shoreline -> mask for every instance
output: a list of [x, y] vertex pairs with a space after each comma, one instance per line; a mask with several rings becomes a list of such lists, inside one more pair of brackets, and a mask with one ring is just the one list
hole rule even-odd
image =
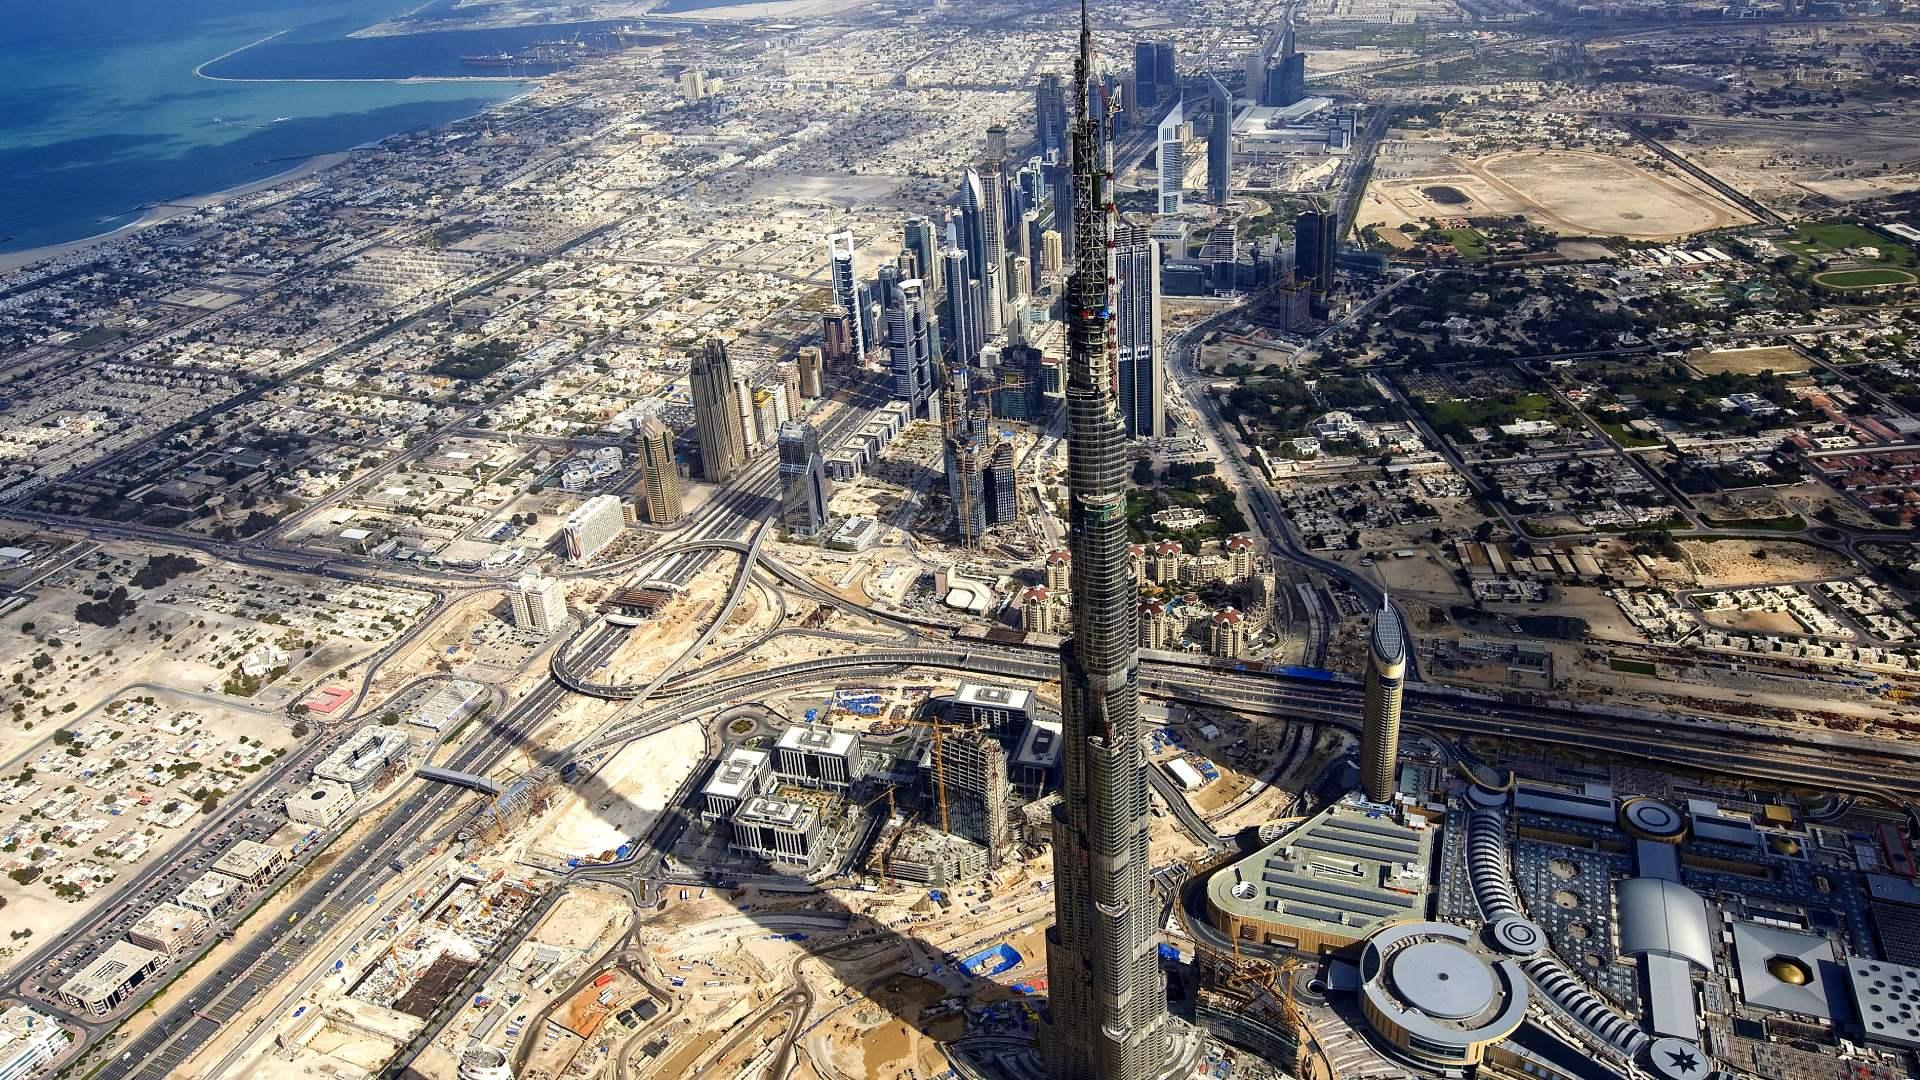
[[347, 159], [357, 152], [357, 148], [315, 155], [279, 173], [219, 190], [151, 204], [139, 218], [110, 230], [74, 240], [11, 252], [0, 252], [0, 273], [9, 273], [42, 261], [78, 254], [88, 249], [227, 201], [301, 179], [323, 171]]

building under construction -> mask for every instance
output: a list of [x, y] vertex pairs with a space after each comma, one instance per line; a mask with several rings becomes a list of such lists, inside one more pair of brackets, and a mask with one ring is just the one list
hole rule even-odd
[[1243, 959], [1203, 948], [1194, 958], [1198, 984], [1195, 995], [1195, 1020], [1223, 1041], [1248, 1050], [1288, 1075], [1300, 1075], [1303, 1038], [1299, 1012], [1290, 995], [1291, 969], [1278, 967], [1263, 960]]
[[550, 768], [541, 767], [530, 771], [512, 782], [498, 795], [488, 799], [474, 811], [473, 817], [458, 830], [457, 839], [490, 843], [497, 840], [515, 825], [548, 808], [556, 786], [557, 774]]
[[988, 854], [985, 848], [964, 838], [921, 823], [894, 817], [882, 829], [871, 848], [864, 868], [868, 873], [893, 880], [935, 887], [943, 887], [984, 876], [988, 869]]
[[945, 785], [945, 805], [942, 811], [944, 830], [982, 846], [987, 855], [987, 867], [997, 869], [1005, 862], [1009, 846], [1007, 749], [984, 728], [969, 728], [949, 733], [937, 743], [938, 781]]

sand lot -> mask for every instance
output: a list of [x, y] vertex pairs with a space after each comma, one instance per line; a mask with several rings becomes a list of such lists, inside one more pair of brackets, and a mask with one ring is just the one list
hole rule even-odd
[[1782, 374], [1800, 373], [1810, 370], [1812, 364], [1789, 347], [1758, 347], [1757, 348], [1714, 350], [1693, 350], [1688, 357], [1688, 365], [1704, 377], [1724, 373], [1748, 375], [1756, 375], [1766, 371]]
[[1729, 588], [1800, 581], [1852, 575], [1856, 569], [1848, 559], [1811, 545], [1781, 541], [1723, 540], [1719, 541], [1679, 540], [1679, 544], [1701, 588]]
[[1565, 235], [1617, 235], [1636, 239], [1667, 240], [1748, 221], [1747, 216], [1680, 177], [1657, 175], [1622, 157], [1587, 151], [1505, 151], [1471, 162], [1452, 157], [1427, 163], [1408, 152], [1401, 176], [1371, 184], [1359, 210], [1361, 224], [1378, 224], [1390, 232], [1400, 224], [1422, 220], [1521, 214]]
[[529, 855], [537, 862], [549, 857], [590, 859], [608, 855], [629, 840], [646, 832], [686, 776], [699, 764], [704, 753], [704, 739], [700, 724], [688, 721], [630, 744], [591, 777], [568, 785], [534, 829], [541, 837]]

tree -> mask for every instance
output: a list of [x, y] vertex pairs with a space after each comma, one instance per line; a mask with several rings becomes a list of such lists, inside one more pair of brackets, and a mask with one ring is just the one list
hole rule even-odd
[[217, 808], [219, 799], [217, 795], [208, 794], [202, 801], [200, 805], [200, 812], [205, 815], [211, 815]]

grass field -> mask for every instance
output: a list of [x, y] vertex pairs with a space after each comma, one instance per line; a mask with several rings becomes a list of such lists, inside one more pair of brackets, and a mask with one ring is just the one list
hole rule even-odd
[[1917, 279], [1914, 274], [1895, 268], [1867, 268], [1826, 272], [1815, 275], [1813, 279], [1816, 283], [1830, 288], [1842, 290], [1859, 289], [1914, 283]]
[[1476, 427], [1510, 423], [1521, 420], [1561, 420], [1552, 400], [1544, 394], [1524, 394], [1515, 396], [1511, 402], [1493, 399], [1447, 401], [1432, 404], [1428, 409], [1428, 420], [1436, 427]]
[[1476, 262], [1485, 261], [1490, 255], [1490, 249], [1484, 237], [1471, 227], [1441, 230], [1447, 237], [1463, 262]]
[[1658, 437], [1644, 435], [1630, 430], [1623, 424], [1602, 422], [1600, 426], [1621, 446], [1631, 448], [1647, 447], [1660, 445], [1661, 441]]
[[1695, 349], [1688, 355], [1688, 365], [1704, 376], [1720, 374], [1757, 375], [1765, 371], [1772, 371], [1778, 374], [1791, 374], [1804, 372], [1810, 369], [1811, 363], [1790, 347], [1768, 347], [1716, 350]]
[[1655, 665], [1644, 661], [1614, 658], [1609, 658], [1609, 665], [1613, 670], [1627, 673], [1648, 676], [1654, 676], [1658, 673]]

